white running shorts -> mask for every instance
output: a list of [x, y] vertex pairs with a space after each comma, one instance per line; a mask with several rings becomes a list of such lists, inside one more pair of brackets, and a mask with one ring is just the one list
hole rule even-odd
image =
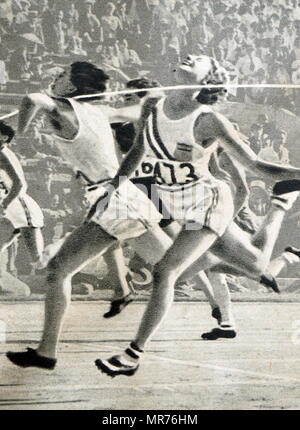
[[140, 190], [128, 180], [123, 183], [117, 190], [112, 190], [109, 182], [103, 183], [99, 185], [92, 186], [87, 188], [86, 198], [90, 206], [86, 221], [92, 221], [103, 227], [101, 228], [118, 240], [124, 240], [140, 236], [154, 225], [160, 222], [162, 216], [151, 201], [144, 192]]
[[234, 207], [232, 195], [230, 188], [225, 182], [217, 180], [202, 180], [183, 186], [169, 187], [158, 186], [157, 190], [160, 198], [173, 219], [190, 230], [197, 230], [206, 227], [210, 229], [221, 237], [232, 220], [234, 215]]

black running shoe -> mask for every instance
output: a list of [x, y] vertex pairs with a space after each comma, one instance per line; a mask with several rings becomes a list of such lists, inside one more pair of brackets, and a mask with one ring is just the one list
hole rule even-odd
[[126, 364], [121, 362], [121, 356], [114, 356], [107, 360], [97, 359], [95, 363], [97, 367], [101, 372], [106, 374], [109, 376], [114, 377], [120, 375], [131, 376], [135, 374], [139, 367], [139, 363], [126, 363]]
[[117, 315], [122, 312], [122, 310], [134, 300], [133, 297], [133, 296], [130, 292], [129, 294], [121, 299], [115, 300], [111, 302], [110, 306], [110, 310], [103, 315], [104, 318], [111, 318]]
[[44, 357], [38, 354], [35, 350], [31, 348], [27, 348], [27, 352], [7, 352], [6, 355], [9, 360], [14, 364], [18, 366], [26, 368], [29, 367], [37, 367], [50, 370], [54, 370], [57, 360], [52, 358]]
[[212, 309], [212, 314], [211, 312], [212, 317], [216, 319], [219, 325], [220, 324], [221, 324], [222, 317], [221, 312], [219, 307], [218, 306]]
[[276, 183], [273, 188], [273, 194], [278, 195], [286, 194], [291, 192], [300, 191], [300, 180], [295, 179], [293, 180], [284, 180]]
[[298, 257], [300, 260], [300, 249], [290, 246], [284, 249], [286, 250], [284, 251], [292, 253]]
[[266, 288], [271, 289], [275, 292], [279, 294], [280, 294], [280, 290], [277, 282], [275, 278], [271, 275], [265, 274], [266, 275], [262, 275], [260, 279], [260, 283], [266, 287]]
[[225, 328], [218, 328], [220, 327], [212, 329], [210, 332], [203, 333], [201, 336], [203, 340], [216, 340], [222, 338], [231, 339], [235, 338], [237, 334], [235, 330], [233, 328], [229, 328], [223, 327]]

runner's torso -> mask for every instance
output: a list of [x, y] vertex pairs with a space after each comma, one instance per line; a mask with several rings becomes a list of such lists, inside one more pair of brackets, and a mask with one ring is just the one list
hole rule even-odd
[[143, 134], [147, 155], [142, 164], [147, 171], [153, 168], [153, 173], [159, 186], [165, 188], [180, 186], [184, 186], [193, 182], [201, 180], [210, 181], [214, 180], [208, 169], [209, 161], [212, 154], [217, 149], [217, 143], [214, 143], [205, 148], [196, 142], [194, 135], [194, 128], [196, 119], [203, 113], [211, 112], [211, 107], [202, 105], [190, 114], [179, 120], [172, 120], [167, 117], [163, 110], [165, 97], [156, 104], [147, 120]]
[[88, 183], [94, 183], [109, 179], [114, 177], [119, 167], [119, 163], [115, 143], [110, 125], [107, 119], [103, 113], [100, 106], [79, 102], [72, 99], [68, 99], [72, 107], [77, 118], [79, 127], [76, 135], [74, 139], [68, 140], [55, 135], [55, 143], [62, 156], [72, 167], [74, 171], [81, 173]]

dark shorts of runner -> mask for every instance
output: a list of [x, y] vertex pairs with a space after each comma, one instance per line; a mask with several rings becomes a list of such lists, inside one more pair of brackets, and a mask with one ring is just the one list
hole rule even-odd
[[132, 184], [133, 183], [143, 191], [153, 203], [159, 212], [162, 214], [163, 218], [158, 225], [162, 228], [166, 227], [174, 221], [159, 196], [155, 185], [155, 181], [153, 177], [138, 177], [131, 179]]

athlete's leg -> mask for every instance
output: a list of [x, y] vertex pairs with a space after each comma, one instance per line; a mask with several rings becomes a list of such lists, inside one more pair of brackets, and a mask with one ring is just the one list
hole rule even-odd
[[[128, 375], [132, 374], [138, 369], [138, 353], [145, 347], [146, 343], [154, 333], [159, 326], [166, 314], [173, 300], [175, 282], [179, 277], [197, 258], [208, 250], [217, 238], [217, 234], [207, 228], [195, 231], [182, 230], [173, 244], [159, 263], [154, 267], [154, 279], [152, 293], [138, 331], [134, 341], [129, 348], [125, 351], [123, 355], [106, 360], [96, 360], [97, 367], [108, 374], [114, 375], [124, 373]], [[134, 345], [134, 352], [132, 349]]]
[[111, 283], [112, 283], [114, 291], [113, 300], [121, 299], [131, 293], [126, 277], [128, 269], [125, 263], [122, 248], [121, 246], [111, 247], [103, 256], [105, 262], [109, 270]]
[[41, 262], [44, 249], [44, 240], [41, 228], [27, 227], [25, 227], [20, 229], [22, 237], [24, 241], [30, 255], [33, 264], [37, 264]]
[[228, 227], [224, 234], [211, 248], [209, 252], [202, 256], [184, 272], [181, 279], [190, 279], [197, 275], [200, 269], [205, 270], [212, 269], [216, 272], [223, 273], [229, 273], [241, 275], [245, 275], [251, 279], [259, 281], [264, 273], [269, 273], [273, 276], [276, 276], [282, 268], [282, 261], [272, 264], [269, 269], [270, 260], [276, 240], [286, 211], [283, 207], [273, 204], [266, 219], [259, 231], [253, 238], [233, 222]]
[[300, 260], [299, 256], [298, 256], [291, 252], [284, 252], [276, 258], [271, 261], [268, 267], [268, 272], [271, 274], [275, 277], [279, 275], [281, 271], [287, 267], [289, 265], [295, 264], [299, 264]]
[[231, 299], [230, 294], [229, 288], [226, 279], [226, 275], [223, 273], [215, 273], [208, 270], [207, 275], [209, 280], [212, 286], [213, 293], [214, 295], [215, 301], [220, 309], [221, 313], [221, 324], [229, 325], [234, 326], [234, 319], [232, 311]]
[[82, 268], [90, 261], [104, 252], [116, 241], [109, 235], [96, 223], [90, 222], [82, 225], [73, 231], [67, 238], [58, 252], [48, 264], [48, 272], [46, 289], [45, 314], [44, 330], [42, 340], [37, 350], [39, 354], [48, 357], [56, 358], [58, 338], [62, 327], [63, 319], [71, 298], [71, 277]]
[[192, 279], [194, 284], [194, 289], [198, 289], [203, 291], [212, 309], [212, 310], [218, 306], [215, 299], [213, 289], [211, 284], [208, 278], [206, 273], [203, 271], [201, 271]]
[[174, 294], [174, 286], [176, 281], [186, 268], [190, 266], [196, 259], [200, 255], [206, 252], [217, 239], [217, 234], [206, 228], [198, 231], [191, 231], [185, 230], [181, 231], [174, 243], [166, 253], [164, 257], [156, 266], [154, 270], [154, 280], [152, 293], [135, 340], [136, 345], [142, 350], [146, 343], [156, 330], [172, 303]]
[[216, 302], [218, 305], [218, 309], [220, 309], [220, 319], [218, 327], [213, 328], [211, 331], [203, 333], [201, 337], [206, 340], [216, 340], [222, 338], [235, 338], [236, 336], [235, 324], [232, 309], [231, 303], [230, 292], [227, 284], [226, 277], [223, 273], [213, 273], [208, 270], [208, 276], [211, 283], [212, 284]]
[[71, 277], [93, 259], [106, 251], [116, 241], [97, 224], [92, 222], [82, 224], [69, 235], [56, 254], [48, 264], [48, 274], [45, 288], [46, 294], [45, 306], [44, 329], [42, 339], [37, 350], [29, 350], [24, 353], [7, 353], [8, 358], [14, 363], [24, 367], [33, 366], [52, 368], [55, 366], [55, 359], [57, 351], [57, 345], [65, 314], [71, 299]]
[[111, 302], [109, 311], [102, 315], [106, 318], [110, 318], [115, 316], [119, 314], [126, 306], [132, 302], [134, 297], [127, 281], [126, 275], [128, 274], [128, 269], [125, 263], [122, 247], [118, 245], [117, 247], [111, 247], [103, 256], [106, 263], [109, 269], [110, 276], [110, 280], [113, 286], [114, 291], [114, 295]]
[[158, 224], [151, 226], [146, 232], [138, 237], [126, 241], [136, 253], [146, 261], [153, 266], [161, 260], [167, 251], [172, 245], [173, 241]]
[[[237, 270], [241, 274], [245, 275], [252, 279], [259, 280], [262, 275], [268, 271], [268, 267], [275, 243], [277, 239], [286, 210], [277, 204], [273, 204], [263, 224], [257, 233], [253, 238], [233, 222], [229, 226], [222, 237], [217, 241], [210, 251], [223, 262]], [[205, 269], [211, 268], [213, 259], [205, 256], [206, 261], [199, 261], [201, 268], [206, 265]], [[189, 269], [190, 275], [196, 272], [196, 264]]]

